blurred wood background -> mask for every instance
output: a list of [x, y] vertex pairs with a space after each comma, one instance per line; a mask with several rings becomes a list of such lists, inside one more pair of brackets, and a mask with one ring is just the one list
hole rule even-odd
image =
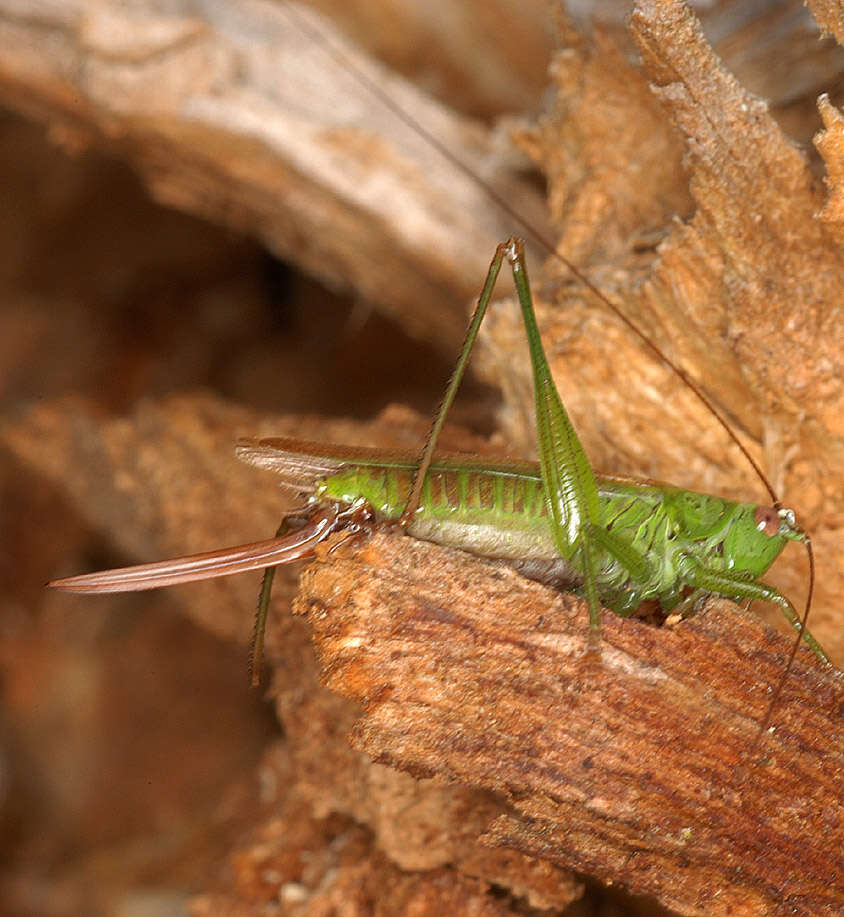
[[[497, 724], [476, 688], [510, 701], [512, 672], [440, 624], [394, 672], [389, 612], [410, 621], [423, 593], [390, 541], [314, 564], [292, 617], [298, 570], [283, 572], [274, 605], [267, 699], [248, 691], [245, 658], [257, 585], [253, 576], [110, 600], [43, 594], [47, 578], [266, 537], [284, 510], [271, 477], [236, 464], [230, 446], [242, 434], [414, 447], [425, 434], [495, 243], [519, 229], [478, 188], [351, 78], [346, 65], [296, 25], [301, 15], [575, 261], [707, 389], [813, 536], [819, 568], [813, 630], [840, 665], [844, 466], [842, 188], [844, 168], [842, 13], [837, 3], [718, 1], [692, 13], [678, 0], [580, 3], [453, 2], [213, 2], [0, 0], [0, 149], [3, 196], [0, 321], [3, 728], [0, 755], [3, 867], [0, 909], [9, 914], [262, 914], [271, 902], [283, 913], [426, 913], [711, 914], [840, 913], [842, 835], [841, 680], [802, 656], [764, 772], [741, 805], [730, 784], [788, 643], [740, 612], [716, 610], [676, 632], [611, 621], [609, 647], [629, 668], [555, 680], [537, 660], [533, 704]], [[560, 390], [596, 467], [759, 500], [761, 487], [687, 392], [543, 251], [530, 249], [540, 323]], [[505, 294], [492, 315], [446, 443], [454, 448], [532, 454], [532, 401], [522, 330]], [[792, 547], [769, 575], [799, 606], [805, 595], [805, 556]], [[505, 575], [511, 607], [559, 612], [560, 599]], [[498, 742], [509, 732], [558, 768], [537, 777]], [[495, 595], [502, 573], [466, 560], [446, 581], [472, 576], [478, 596]], [[523, 625], [487, 600], [470, 610], [508, 639]], [[349, 660], [328, 623], [368, 635], [365, 651]], [[334, 604], [348, 577], [373, 591], [367, 605]], [[583, 615], [572, 608], [558, 627], [575, 641]], [[678, 698], [654, 693], [654, 678], [683, 684]], [[462, 563], [422, 545], [426, 565]], [[632, 725], [665, 712], [666, 720], [641, 734]], [[447, 649], [457, 661], [450, 671], [436, 668]], [[525, 723], [548, 735], [525, 738]]]

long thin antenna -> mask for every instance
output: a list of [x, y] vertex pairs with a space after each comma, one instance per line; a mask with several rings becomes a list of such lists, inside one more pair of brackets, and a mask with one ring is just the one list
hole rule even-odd
[[813, 596], [815, 577], [815, 571], [814, 554], [810, 537], [807, 532], [802, 532], [803, 540], [809, 560], [809, 583], [808, 592], [804, 614], [798, 625], [798, 633], [792, 644], [787, 663], [774, 690], [765, 714], [748, 752], [748, 756], [752, 758], [764, 734], [769, 728], [775, 708], [777, 707], [794, 662], [805, 632]]
[[420, 136], [448, 162], [477, 186], [538, 245], [567, 268], [575, 278], [597, 298], [673, 372], [681, 379], [718, 422], [743, 455], [766, 489], [776, 510], [782, 506], [772, 486], [756, 461], [709, 398], [681, 367], [666, 354], [574, 264], [565, 257], [544, 234], [522, 215], [487, 181], [444, 144], [411, 114], [395, 102], [343, 49], [339, 44], [311, 24], [303, 14], [292, 5], [287, 5], [285, 11], [303, 33], [349, 73], [363, 88], [371, 94], [402, 123]]
[[[491, 184], [475, 171], [409, 112], [403, 108], [366, 73], [331, 37], [312, 25], [302, 13], [292, 5], [286, 5], [285, 11], [297, 28], [345, 70], [403, 124], [421, 137], [449, 163], [478, 187], [539, 246], [568, 269], [571, 274], [608, 309], [682, 381], [710, 413], [736, 446], [765, 488], [775, 509], [783, 509], [779, 498], [764, 472], [710, 399], [690, 376], [655, 343], [574, 264], [558, 251], [555, 245], [534, 225], [511, 205]], [[804, 543], [808, 554], [810, 571], [809, 588], [804, 613], [784, 671], [752, 748], [756, 747], [761, 736], [768, 726], [795, 659], [810, 612], [814, 583], [814, 559], [810, 539], [806, 533]], [[409, 500], [408, 507], [418, 501], [422, 481], [417, 479], [414, 483], [415, 500]], [[426, 448], [424, 468], [431, 459]]]

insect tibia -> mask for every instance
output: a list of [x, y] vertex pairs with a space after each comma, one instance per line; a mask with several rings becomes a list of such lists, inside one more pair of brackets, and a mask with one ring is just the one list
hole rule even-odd
[[[323, 518], [329, 520], [318, 541], [324, 540], [332, 533], [344, 529], [349, 537], [355, 537], [364, 532], [374, 519], [374, 514], [370, 506], [363, 500], [358, 500], [347, 508], [329, 507], [326, 511], [317, 512], [311, 520], [302, 525], [302, 530], [311, 528]], [[259, 684], [263, 654], [265, 630], [276, 566], [265, 566], [256, 612], [250, 658], [250, 675], [251, 685], [256, 688]], [[275, 541], [283, 542], [292, 538], [288, 533], [292, 523], [302, 521], [290, 516], [283, 519], [276, 533]], [[330, 550], [332, 551], [345, 542], [344, 538]]]
[[594, 663], [599, 663], [601, 660], [601, 633], [600, 628], [590, 627], [587, 633], [587, 638], [584, 653], [584, 657], [587, 662]]

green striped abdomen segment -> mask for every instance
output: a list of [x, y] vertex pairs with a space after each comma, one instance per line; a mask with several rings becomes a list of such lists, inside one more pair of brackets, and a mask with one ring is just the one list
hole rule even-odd
[[[480, 470], [473, 468], [444, 468], [433, 465], [429, 472], [422, 493], [419, 515], [443, 519], [458, 517], [466, 521], [511, 524], [513, 515], [531, 518], [545, 517], [546, 509], [540, 479], [536, 476]], [[319, 483], [315, 492], [318, 498], [350, 503], [360, 498], [365, 499], [382, 519], [389, 520], [398, 519], [405, 505], [412, 481], [413, 467], [350, 465]]]
[[[445, 467], [434, 464], [428, 474], [422, 493], [420, 507], [408, 531], [412, 536], [470, 551], [479, 555], [519, 560], [527, 557], [556, 559], [557, 555], [550, 533], [539, 472], [534, 475], [479, 469], [475, 467]], [[315, 499], [348, 503], [364, 498], [382, 520], [397, 520], [403, 510], [411, 484], [413, 466], [350, 465], [318, 484]]]

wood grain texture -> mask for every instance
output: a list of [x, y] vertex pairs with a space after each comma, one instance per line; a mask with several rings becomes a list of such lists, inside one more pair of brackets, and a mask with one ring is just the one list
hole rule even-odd
[[[28, 15], [14, 2], [0, 4], [0, 93], [8, 104], [49, 124], [52, 136], [73, 150], [93, 145], [115, 152], [139, 170], [158, 200], [254, 236], [276, 254], [302, 266], [328, 284], [356, 291], [402, 322], [414, 334], [453, 351], [462, 337], [464, 304], [472, 297], [490, 251], [511, 229], [484, 192], [363, 91], [344, 66], [296, 27], [306, 8], [288, 9], [288, 4], [209, 4], [179, 13], [166, 3], [149, 0], [128, 8], [121, 2], [67, 4], [59, 0], [40, 4], [37, 15]], [[310, 13], [314, 26], [374, 83], [498, 189], [541, 223], [543, 206], [535, 188], [518, 176], [511, 153], [480, 123], [452, 111], [365, 55], [328, 22]]]
[[[92, 747], [158, 750], [144, 721], [90, 674], [110, 666], [115, 683], [137, 689], [141, 667], [170, 672], [167, 711], [183, 710], [179, 659], [192, 658], [190, 625], [239, 645], [229, 655], [244, 659], [257, 584], [249, 577], [179, 589], [161, 602], [186, 617], [169, 644], [103, 648], [87, 670], [73, 656], [55, 681], [28, 650], [23, 610], [43, 607], [43, 628], [76, 653], [78, 633], [122, 627], [121, 606], [63, 605], [36, 597], [40, 580], [99, 564], [148, 560], [270, 535], [283, 508], [271, 477], [236, 465], [230, 448], [239, 435], [289, 434], [330, 441], [413, 447], [428, 421], [399, 408], [374, 421], [263, 413], [213, 397], [162, 398], [161, 393], [210, 384], [199, 369], [242, 356], [244, 374], [269, 337], [248, 285], [205, 289], [209, 310], [186, 309], [195, 287], [143, 254], [146, 238], [172, 237], [146, 221], [108, 267], [114, 232], [85, 235], [98, 210], [80, 196], [80, 223], [58, 235], [55, 216], [74, 196], [65, 174], [46, 180], [30, 235], [7, 230], [5, 249], [41, 281], [35, 330], [33, 300], [1, 297], [4, 344], [2, 443], [22, 475], [4, 486], [3, 523], [20, 504], [3, 555], [7, 581], [26, 580], [28, 592], [3, 596], [7, 702], [14, 713], [73, 709], [68, 717], [42, 715], [51, 739], [14, 760], [82, 763], [74, 773], [86, 792], [37, 820], [59, 779], [24, 799], [32, 881], [0, 873], [3, 891], [65, 887], [78, 896], [59, 914], [91, 911], [90, 887], [104, 900], [151, 871], [137, 849], [162, 851], [161, 881], [183, 888], [179, 863], [208, 863], [200, 843], [213, 823], [222, 849], [196, 912], [259, 914], [270, 904], [291, 913], [472, 911], [485, 914], [560, 912], [582, 892], [613, 881], [690, 914], [834, 913], [841, 910], [841, 683], [802, 652], [759, 762], [746, 753], [784, 660], [785, 640], [729, 606], [661, 631], [606, 616], [603, 666], [582, 670], [585, 613], [574, 603], [488, 565], [387, 536], [343, 546], [306, 573], [298, 617], [287, 614], [297, 578], [281, 576], [269, 636], [271, 695], [284, 738], [273, 734], [263, 760], [231, 778], [263, 793], [251, 808], [224, 798], [175, 844], [92, 842], [90, 859], [58, 881], [45, 868], [39, 826], [65, 825], [72, 852], [87, 841], [143, 773], [85, 784]], [[640, 2], [632, 23], [639, 61], [621, 27], [561, 18], [552, 99], [538, 128], [519, 131], [522, 146], [545, 172], [560, 245], [692, 372], [720, 404], [815, 538], [819, 575], [813, 629], [841, 661], [842, 522], [841, 145], [837, 89], [840, 49], [811, 37], [801, 3], [717, 4], [699, 25], [682, 3]], [[133, 166], [160, 201], [261, 239], [271, 250], [383, 310], [452, 357], [495, 242], [513, 231], [472, 186], [441, 164], [287, 27], [282, 3], [139, 3], [0, 0], [0, 88], [5, 104], [41, 122], [66, 150], [103, 149]], [[697, 489], [752, 498], [762, 492], [680, 385], [556, 268], [531, 255], [541, 326], [561, 392], [596, 467], [659, 477]], [[522, 160], [501, 147], [503, 137], [426, 95], [351, 48], [349, 53], [524, 210], [543, 206], [535, 183], [519, 179]], [[509, 453], [534, 451], [525, 343], [514, 307], [501, 304], [476, 366], [505, 394], [496, 445]], [[261, 377], [324, 408], [346, 392], [335, 351], [347, 338], [340, 331], [316, 353], [290, 342], [283, 373]], [[414, 22], [414, 3], [392, 18], [389, 3], [369, 3], [371, 46], [395, 51], [397, 68], [436, 85], [427, 61], [397, 60], [429, 43], [430, 17], [415, 34], [390, 35], [397, 22]], [[197, 285], [247, 270], [216, 241], [196, 261]], [[770, 576], [798, 605], [805, 592], [805, 559], [791, 547]], [[117, 334], [108, 317], [166, 290], [161, 317]], [[168, 786], [142, 806], [167, 825], [183, 794]], [[195, 760], [175, 741], [165, 750], [186, 771], [216, 757], [208, 735]], [[27, 366], [32, 379], [18, 389], [42, 402], [22, 416], [7, 396]], [[232, 317], [222, 328], [255, 346], [211, 346], [224, 300]], [[157, 360], [179, 365], [133, 410]], [[85, 753], [62, 754], [60, 722], [71, 722]], [[806, 143], [819, 126], [814, 93], [827, 91], [817, 159]], [[466, 88], [483, 70], [464, 43], [448, 65], [466, 57]], [[392, 394], [370, 351], [346, 348]], [[58, 282], [45, 240], [72, 254]], [[492, 4], [465, 1], [466, 21], [440, 41], [472, 34], [470, 11]], [[94, 707], [110, 711], [103, 733], [88, 731]], [[370, 417], [388, 396], [343, 412]], [[103, 262], [81, 258], [79, 237], [102, 253]], [[324, 367], [327, 381], [312, 402], [307, 390]], [[126, 285], [127, 263], [152, 282]], [[80, 282], [62, 299], [54, 291], [78, 273]], [[82, 391], [79, 399], [50, 399], [53, 389]], [[76, 809], [91, 799], [95, 815], [75, 821]], [[660, 912], [652, 899], [635, 913]]]
[[[708, 42], [700, 24], [683, 2], [640, 2], [630, 25], [642, 58], [641, 68], [625, 59], [616, 38], [602, 30], [585, 40], [564, 20], [568, 47], [555, 62], [556, 107], [524, 141], [551, 179], [550, 200], [560, 226], [561, 249], [589, 268], [601, 288], [698, 382], [762, 466], [779, 496], [813, 535], [818, 565], [815, 622], [837, 659], [843, 651], [839, 596], [844, 584], [839, 558], [844, 487], [843, 386], [844, 324], [839, 320], [844, 259], [835, 228], [837, 158], [834, 109], [823, 103], [828, 127], [820, 146], [830, 165], [829, 198], [808, 157], [781, 128], [767, 104], [747, 91], [723, 65]], [[758, 480], [705, 409], [663, 363], [559, 267], [537, 279], [538, 315], [554, 378], [594, 467], [664, 480], [696, 490], [768, 502]], [[516, 305], [509, 301], [492, 310], [479, 368], [505, 392], [499, 422], [508, 442], [527, 455], [535, 446], [530, 374]], [[772, 575], [777, 586], [799, 604], [806, 592], [806, 558], [789, 551]]]
[[295, 607], [312, 625], [325, 685], [359, 703], [363, 712], [354, 729], [354, 745], [374, 760], [425, 777], [494, 792], [502, 813], [488, 825], [483, 840], [652, 895], [686, 915], [837, 914], [844, 905], [841, 877], [844, 845], [844, 692], [841, 675], [802, 652], [771, 730], [752, 759], [747, 753], [787, 654], [788, 642], [730, 604], [715, 603], [696, 619], [663, 629], [605, 614], [601, 664], [583, 657], [587, 614], [582, 602], [528, 582], [507, 569], [398, 536], [379, 535], [360, 545], [344, 546], [305, 569]]

